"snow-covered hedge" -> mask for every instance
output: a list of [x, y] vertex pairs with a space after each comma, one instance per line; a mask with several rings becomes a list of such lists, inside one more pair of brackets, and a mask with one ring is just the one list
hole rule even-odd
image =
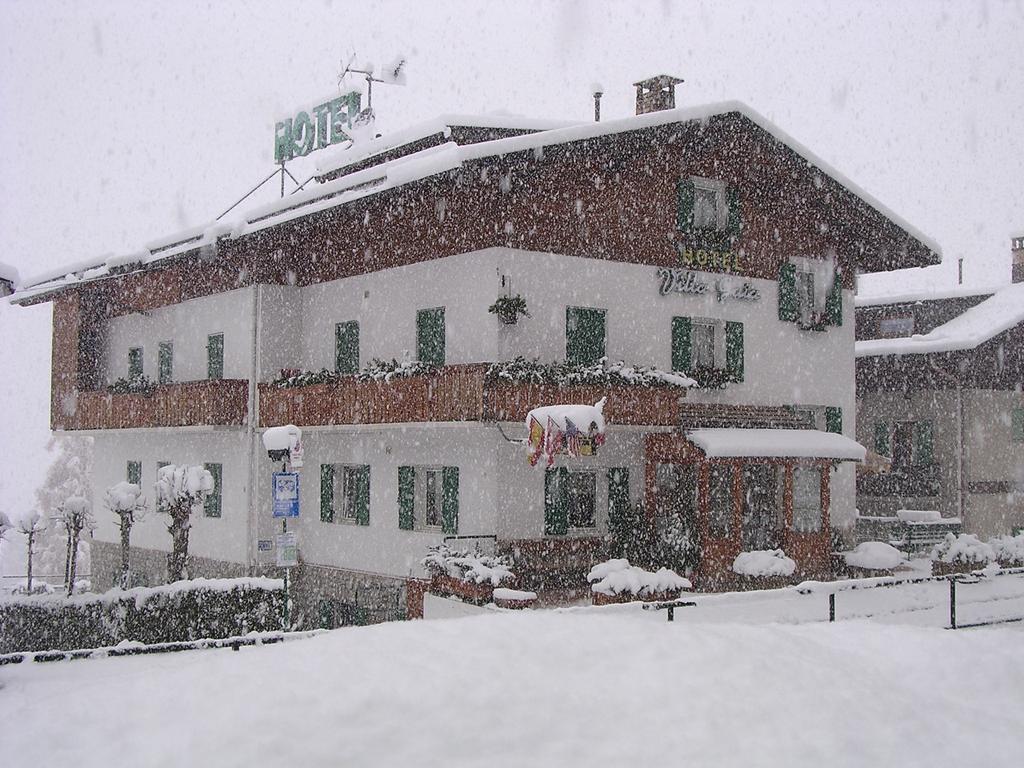
[[431, 575], [448, 576], [468, 583], [487, 584], [497, 587], [503, 582], [510, 582], [514, 579], [510, 560], [503, 556], [493, 556], [475, 552], [456, 550], [444, 544], [430, 547], [426, 557], [420, 562]]
[[395, 378], [429, 375], [436, 373], [437, 369], [435, 365], [418, 361], [399, 361], [395, 359], [388, 361], [374, 358], [355, 375], [341, 374], [325, 369], [318, 371], [304, 371], [275, 380], [272, 385], [279, 388], [289, 388], [332, 383], [347, 379], [355, 378], [361, 381], [390, 381]]
[[493, 363], [488, 369], [485, 378], [488, 382], [547, 384], [566, 386], [577, 385], [627, 385], [649, 387], [679, 387], [684, 388], [694, 386], [696, 382], [684, 374], [664, 371], [652, 367], [630, 366], [623, 362], [611, 363], [606, 357], [591, 365], [580, 365], [556, 362], [548, 364], [542, 363], [537, 358], [529, 359], [520, 356], [510, 361]]
[[995, 538], [989, 541], [989, 545], [992, 549], [996, 560], [1005, 567], [1024, 567], [1024, 533], [1016, 536], [1004, 536]]
[[790, 576], [795, 572], [796, 564], [794, 560], [786, 556], [782, 549], [773, 550], [758, 550], [740, 553], [735, 559], [732, 568], [735, 573], [750, 577], [765, 577]]
[[126, 640], [149, 644], [235, 636], [254, 631], [280, 630], [284, 596], [282, 580], [261, 578], [237, 579], [197, 579], [156, 587], [144, 587], [68, 597], [45, 595], [6, 598], [0, 601], [0, 653], [20, 651], [68, 650], [112, 646]]
[[982, 567], [997, 558], [992, 547], [978, 539], [977, 535], [969, 534], [962, 534], [955, 536], [951, 533], [947, 533], [943, 540], [932, 550], [932, 559], [949, 564], [961, 564]]
[[636, 566], [632, 566], [627, 559], [613, 559], [594, 566], [588, 574], [587, 578], [593, 592], [609, 595], [618, 595], [626, 593], [642, 597], [664, 592], [684, 590], [692, 587], [689, 580], [664, 567], [655, 572], [650, 572]]
[[875, 570], [891, 570], [906, 562], [906, 555], [895, 547], [883, 542], [872, 541], [860, 543], [853, 551], [843, 554], [847, 565], [854, 567]]

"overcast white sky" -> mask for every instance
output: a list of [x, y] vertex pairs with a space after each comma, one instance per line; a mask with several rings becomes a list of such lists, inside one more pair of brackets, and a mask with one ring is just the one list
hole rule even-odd
[[[273, 121], [335, 90], [340, 60], [350, 53], [380, 64], [401, 53], [408, 57], [408, 87], [382, 87], [374, 93], [379, 128], [396, 129], [443, 112], [508, 111], [536, 116], [584, 120], [592, 117], [591, 82], [605, 85], [604, 116], [627, 116], [633, 112], [633, 80], [663, 71], [687, 79], [677, 93], [680, 106], [736, 99], [753, 107], [942, 245], [947, 262], [940, 268], [868, 281], [869, 292], [890, 292], [914, 283], [953, 285], [958, 257], [964, 257], [967, 283], [985, 285], [1009, 281], [1009, 237], [1024, 230], [1024, 55], [1024, 2], [908, 2], [423, 2], [117, 2], [0, 0], [0, 254], [26, 278], [78, 260], [135, 250], [155, 237], [209, 221], [272, 169]], [[8, 472], [0, 473], [0, 508], [20, 514], [43, 473], [41, 448], [48, 432], [49, 307], [0, 309], [0, 398]]]

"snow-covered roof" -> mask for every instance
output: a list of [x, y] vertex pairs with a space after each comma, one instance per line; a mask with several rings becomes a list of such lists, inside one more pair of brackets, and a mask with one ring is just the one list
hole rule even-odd
[[943, 289], [924, 289], [887, 294], [867, 296], [859, 295], [855, 297], [855, 307], [866, 307], [914, 303], [918, 302], [991, 295], [997, 292], [1003, 285], [984, 288], [959, 286]]
[[1024, 283], [1015, 283], [1003, 288], [990, 297], [949, 321], [926, 334], [899, 338], [876, 339], [857, 341], [855, 347], [857, 357], [869, 357], [885, 355], [902, 355], [957, 351], [972, 349], [1024, 321]]
[[452, 126], [492, 129], [543, 131], [575, 125], [575, 122], [531, 118], [519, 115], [499, 114], [477, 115], [463, 115], [445, 114], [404, 129], [351, 145], [331, 148], [321, 153], [315, 165], [318, 175], [323, 175], [402, 146], [439, 134], [449, 138]]
[[[465, 145], [448, 142], [305, 189], [251, 211], [233, 223], [215, 222], [153, 243], [142, 253], [74, 267], [25, 281], [26, 289], [15, 295], [14, 302], [19, 303], [81, 281], [109, 276], [112, 262], [125, 263], [139, 261], [145, 265], [186, 252], [224, 237], [239, 237], [298, 218], [456, 169], [468, 162], [665, 125], [707, 120], [713, 117], [730, 113], [739, 113], [800, 155], [906, 232], [935, 254], [942, 255], [937, 243], [904, 220], [840, 172], [751, 108], [738, 101], [727, 101], [708, 105], [666, 110], [600, 122], [569, 124], [528, 134]], [[508, 124], [525, 129], [529, 122], [522, 118], [490, 116], [478, 120], [496, 125], [508, 119]], [[431, 127], [446, 127], [455, 116], [440, 117]]]
[[687, 431], [686, 436], [709, 457], [719, 458], [732, 457], [825, 458], [829, 459], [863, 461], [867, 450], [854, 440], [844, 435], [817, 430], [785, 429], [702, 428]]

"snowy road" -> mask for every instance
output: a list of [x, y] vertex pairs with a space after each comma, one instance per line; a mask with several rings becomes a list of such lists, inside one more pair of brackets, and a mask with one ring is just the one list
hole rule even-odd
[[[445, 621], [410, 622], [341, 630], [283, 646], [0, 668], [0, 746], [4, 768], [36, 765], [257, 766], [598, 766], [645, 765], [770, 766], [954, 765], [1019, 766], [1024, 752], [1024, 650], [1018, 624], [956, 633], [941, 628], [941, 595], [926, 588], [895, 601], [882, 619], [821, 623], [825, 597], [702, 598], [704, 605], [678, 614], [676, 623], [633, 606], [489, 615]], [[1019, 592], [999, 605], [1016, 607], [1024, 598], [1024, 580], [1007, 579]], [[839, 612], [862, 609], [851, 592]], [[814, 624], [768, 623], [801, 621], [804, 612], [818, 613]]]

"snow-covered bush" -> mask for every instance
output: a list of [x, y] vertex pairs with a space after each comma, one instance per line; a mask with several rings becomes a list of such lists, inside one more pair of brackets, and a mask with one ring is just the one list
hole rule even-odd
[[794, 560], [786, 556], [782, 549], [758, 550], [740, 553], [733, 562], [732, 569], [737, 574], [749, 577], [789, 577], [796, 571], [796, 564]]
[[172, 538], [172, 550], [168, 555], [168, 581], [175, 581], [187, 578], [187, 558], [190, 518], [194, 509], [205, 501], [206, 497], [214, 490], [214, 481], [211, 473], [203, 467], [191, 465], [176, 465], [170, 464], [159, 469], [155, 487], [158, 507], [169, 514], [171, 520], [168, 530]]
[[975, 534], [961, 534], [957, 536], [951, 533], [947, 533], [943, 540], [932, 550], [931, 559], [947, 564], [966, 565], [981, 568], [997, 558], [991, 546], [981, 541]]
[[526, 317], [530, 317], [525, 299], [521, 295], [517, 294], [513, 296], [501, 295], [488, 309], [489, 312], [498, 316], [505, 324], [515, 324], [519, 315], [521, 314]]
[[541, 363], [537, 358], [529, 359], [520, 356], [510, 361], [492, 363], [485, 375], [485, 381], [492, 382], [550, 384], [563, 386], [582, 385], [626, 385], [648, 387], [689, 387], [695, 384], [694, 380], [681, 373], [665, 372], [653, 367], [629, 366], [623, 362], [611, 363], [605, 357], [590, 365], [555, 362], [550, 364]]
[[429, 547], [427, 556], [420, 562], [431, 575], [448, 576], [468, 583], [498, 586], [503, 582], [511, 582], [514, 578], [510, 560], [504, 556], [493, 556], [480, 553], [456, 550], [444, 544]]
[[992, 539], [988, 542], [993, 551], [996, 560], [1004, 567], [1024, 567], [1024, 533], [1013, 536], [1006, 535]]
[[853, 551], [844, 553], [844, 558], [848, 566], [874, 570], [892, 570], [906, 562], [906, 557], [904, 553], [892, 546], [883, 542], [874, 541], [860, 543]]
[[419, 361], [399, 361], [395, 359], [388, 361], [375, 358], [369, 362], [356, 374], [342, 374], [326, 369], [318, 371], [282, 371], [283, 375], [271, 384], [278, 388], [290, 388], [333, 383], [352, 378], [362, 381], [383, 381], [388, 382], [396, 378], [431, 375], [437, 372], [437, 366]]
[[675, 514], [669, 514], [664, 529], [658, 537], [655, 546], [655, 560], [665, 564], [675, 570], [684, 574], [689, 575], [697, 565], [700, 555], [700, 550], [695, 531], [690, 530], [684, 518]]
[[592, 592], [608, 595], [630, 594], [639, 597], [644, 597], [666, 592], [673, 592], [692, 588], [690, 581], [671, 570], [663, 567], [653, 572], [632, 565], [626, 558], [608, 560], [594, 566], [588, 574], [587, 579], [591, 584]]
[[152, 395], [157, 386], [155, 382], [143, 374], [137, 374], [127, 377], [119, 378], [106, 388], [112, 394], [133, 394]]

